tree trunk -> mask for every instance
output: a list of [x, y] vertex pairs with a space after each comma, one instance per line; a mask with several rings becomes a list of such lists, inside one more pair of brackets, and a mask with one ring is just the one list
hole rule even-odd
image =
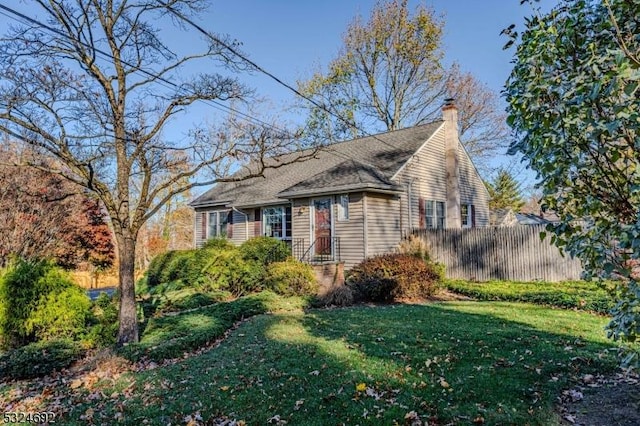
[[119, 328], [117, 340], [117, 345], [121, 346], [125, 344], [139, 342], [137, 312], [135, 298], [135, 280], [134, 276], [135, 254], [135, 237], [128, 235], [123, 235], [118, 241], [119, 265], [119, 287], [120, 297], [119, 320]]

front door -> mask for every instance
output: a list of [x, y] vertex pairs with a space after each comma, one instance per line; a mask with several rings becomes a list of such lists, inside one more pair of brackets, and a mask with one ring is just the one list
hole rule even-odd
[[332, 203], [330, 198], [325, 198], [321, 199], [317, 199], [313, 201], [314, 210], [315, 254], [317, 256], [330, 256], [332, 252], [332, 226], [331, 207]]

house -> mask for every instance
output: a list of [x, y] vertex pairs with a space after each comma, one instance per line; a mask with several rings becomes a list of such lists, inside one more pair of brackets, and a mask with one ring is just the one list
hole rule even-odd
[[559, 217], [555, 213], [551, 212], [545, 212], [541, 211], [539, 214], [529, 213], [516, 213], [517, 223], [520, 225], [531, 225], [550, 224], [559, 222]]
[[560, 221], [558, 217], [554, 212], [545, 212], [541, 210], [539, 214], [518, 212], [520, 213], [516, 213], [511, 209], [495, 209], [490, 211], [490, 226], [505, 227], [511, 227], [521, 225], [536, 225], [556, 223]]
[[518, 219], [515, 212], [512, 209], [509, 208], [505, 209], [498, 209], [490, 210], [490, 226], [505, 227], [515, 226], [518, 225]]
[[[450, 99], [443, 108], [443, 119], [432, 123], [333, 144], [323, 148], [311, 159], [265, 170], [263, 176], [236, 182], [219, 184], [189, 203], [195, 210], [195, 246], [200, 246], [209, 238], [224, 236], [238, 244], [252, 237], [264, 235], [281, 239], [289, 243], [295, 256], [304, 261], [342, 261], [347, 269], [368, 257], [393, 251], [406, 233], [414, 228], [457, 228], [489, 225], [488, 193], [476, 169], [458, 139], [457, 109]], [[270, 161], [286, 163], [282, 156]]]

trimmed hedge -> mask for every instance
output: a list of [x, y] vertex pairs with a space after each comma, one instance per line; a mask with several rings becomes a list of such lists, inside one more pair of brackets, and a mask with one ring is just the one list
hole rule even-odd
[[67, 367], [82, 356], [84, 352], [79, 343], [66, 339], [60, 339], [48, 341], [32, 343], [9, 352], [0, 357], [0, 379], [24, 379], [33, 378], [49, 374]]
[[254, 237], [243, 243], [239, 248], [243, 258], [248, 261], [254, 261], [266, 266], [271, 263], [284, 261], [291, 256], [291, 251], [285, 242], [271, 237]]
[[262, 282], [264, 275], [264, 268], [260, 263], [245, 260], [238, 249], [231, 250], [209, 251], [207, 262], [200, 271], [199, 284], [209, 290], [225, 290], [230, 292], [236, 296], [242, 296], [262, 289]]
[[279, 311], [292, 311], [301, 309], [306, 306], [306, 301], [301, 298], [284, 298], [269, 291], [265, 291], [228, 302], [220, 303], [180, 314], [155, 318], [151, 318], [139, 343], [131, 344], [120, 349], [121, 355], [133, 361], [146, 358], [156, 361], [160, 361], [164, 359], [181, 357], [185, 352], [194, 350], [218, 339], [239, 320], [263, 313]]
[[415, 256], [403, 254], [386, 254], [367, 259], [352, 268], [347, 277], [347, 284], [353, 291], [355, 301], [387, 302], [405, 299], [422, 298], [430, 296], [436, 290], [440, 277], [440, 272], [435, 265], [427, 263], [423, 260]]
[[595, 283], [583, 281], [575, 281], [555, 283], [539, 282], [526, 282], [494, 281], [479, 283], [460, 280], [445, 280], [445, 286], [451, 291], [480, 300], [495, 301], [508, 301], [525, 302], [568, 309], [575, 309], [596, 312], [606, 314], [612, 308], [614, 303], [607, 291], [599, 287]]

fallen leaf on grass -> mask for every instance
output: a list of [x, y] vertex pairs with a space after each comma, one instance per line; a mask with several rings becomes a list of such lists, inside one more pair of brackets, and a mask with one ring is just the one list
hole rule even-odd
[[416, 411], [410, 411], [404, 416], [405, 424], [407, 424], [411, 426], [421, 426], [424, 424], [423, 423], [420, 418]]
[[274, 415], [274, 416], [268, 419], [267, 422], [267, 423], [271, 424], [280, 425], [278, 426], [286, 425], [288, 421], [281, 419], [280, 415]]

